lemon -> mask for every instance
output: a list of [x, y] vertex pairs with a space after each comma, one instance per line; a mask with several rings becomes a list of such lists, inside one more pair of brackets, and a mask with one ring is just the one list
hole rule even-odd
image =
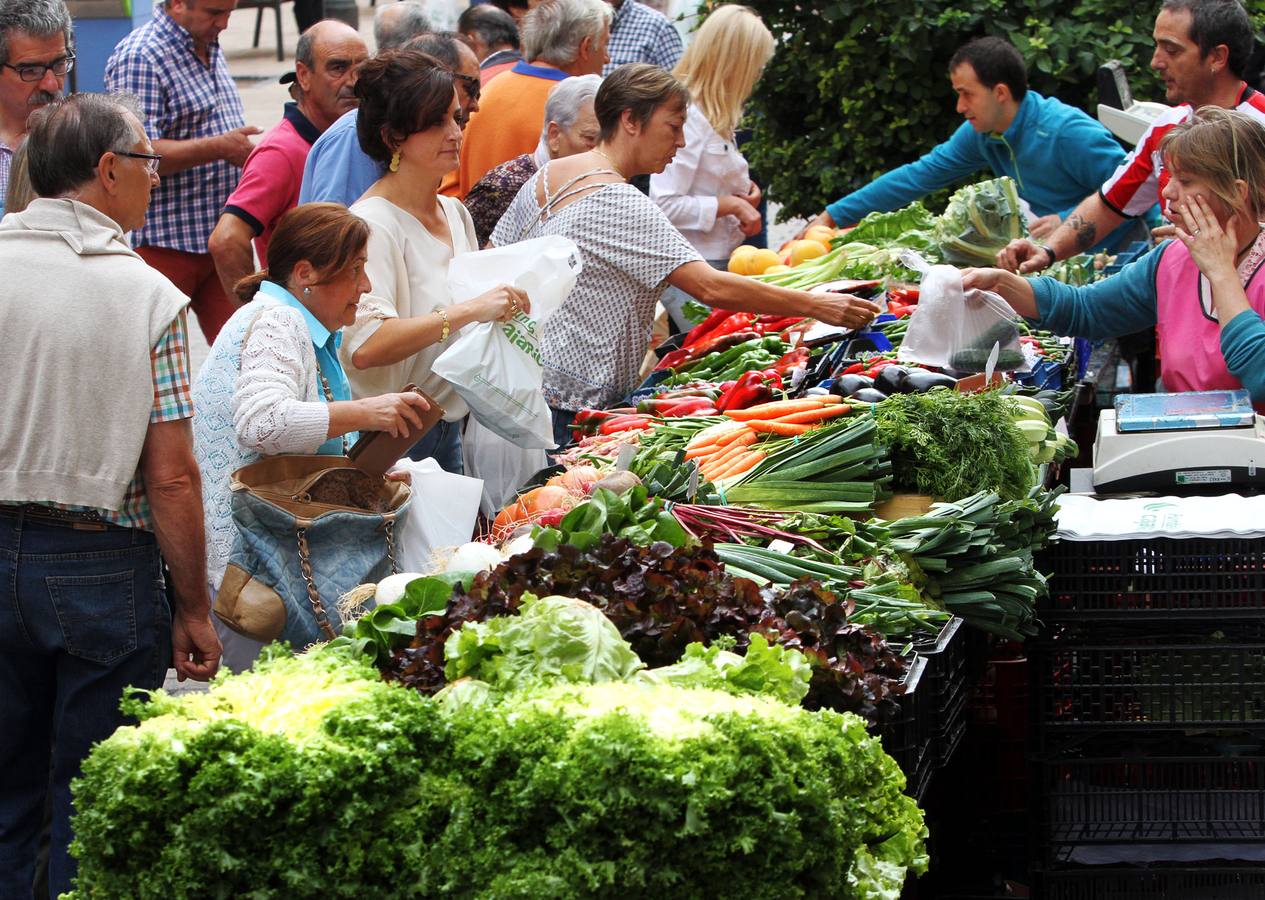
[[790, 250], [791, 265], [796, 266], [806, 261], [823, 256], [829, 251], [823, 244], [815, 240], [799, 240], [792, 243]]
[[750, 255], [748, 265], [748, 274], [755, 275], [765, 273], [771, 267], [780, 264], [781, 261], [775, 251], [767, 249], [757, 249]]
[[750, 265], [751, 257], [757, 252], [757, 248], [747, 245], [741, 245], [732, 252], [727, 268], [730, 273], [741, 275], [755, 274]]

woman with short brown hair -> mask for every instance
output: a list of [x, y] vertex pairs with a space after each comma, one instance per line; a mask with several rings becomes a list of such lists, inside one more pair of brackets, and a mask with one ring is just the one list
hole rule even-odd
[[688, 90], [670, 74], [650, 64], [627, 64], [607, 75], [594, 100], [601, 137], [593, 150], [549, 162], [525, 184], [493, 232], [492, 243], [498, 246], [548, 234], [570, 238], [581, 250], [584, 265], [572, 293], [544, 327], [543, 355], [545, 396], [554, 413], [555, 439], [565, 444], [575, 412], [584, 407], [613, 407], [635, 387], [645, 350], [656, 303], [669, 283], [705, 303], [739, 311], [808, 316], [833, 324], [860, 327], [878, 315], [875, 304], [844, 294], [815, 294], [781, 288], [711, 268], [654, 203], [627, 181], [634, 176], [661, 172], [684, 143], [683, 131], [689, 102]]
[[[337, 356], [341, 329], [352, 322], [361, 296], [370, 286], [364, 270], [369, 227], [340, 204], [318, 203], [296, 207], [281, 218], [269, 246], [269, 268], [239, 281], [235, 293], [246, 304], [231, 317], [217, 337], [192, 386], [194, 451], [202, 476], [202, 492], [207, 544], [207, 567], [212, 597], [218, 591], [234, 541], [229, 481], [233, 472], [266, 456], [281, 454], [341, 454], [360, 431], [385, 431], [397, 435], [419, 425], [427, 402], [415, 393], [394, 393], [354, 400]], [[260, 645], [217, 625], [224, 647], [224, 663], [235, 670], [248, 666]]]

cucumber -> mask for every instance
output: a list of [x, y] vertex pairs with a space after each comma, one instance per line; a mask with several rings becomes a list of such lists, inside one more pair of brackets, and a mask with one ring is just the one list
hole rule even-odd
[[1019, 337], [1019, 333], [1014, 320], [1002, 320], [987, 329], [972, 342], [971, 347], [980, 348], [989, 351], [995, 343], [1004, 348], [1017, 342]]
[[[972, 373], [984, 373], [992, 347], [991, 343], [988, 349], [970, 348], [962, 349], [955, 352], [950, 359], [950, 367], [958, 371]], [[1017, 350], [1003, 349], [999, 351], [995, 371], [1008, 371], [1020, 368], [1024, 362], [1023, 354]]]

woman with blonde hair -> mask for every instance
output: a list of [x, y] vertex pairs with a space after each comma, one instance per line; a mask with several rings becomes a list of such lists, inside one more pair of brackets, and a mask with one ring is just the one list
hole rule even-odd
[[965, 272], [964, 286], [997, 291], [1018, 313], [1057, 333], [1101, 340], [1157, 326], [1164, 386], [1176, 392], [1247, 388], [1258, 412], [1265, 413], [1265, 214], [1265, 128], [1245, 113], [1205, 106], [1166, 134], [1159, 148], [1164, 157], [1164, 185], [1161, 194], [1168, 216], [1176, 226], [1176, 240], [1166, 241], [1110, 278], [1082, 287], [1071, 287], [1048, 277], [1030, 279], [999, 269], [976, 269]]
[[685, 145], [665, 170], [651, 177], [651, 197], [705, 260], [722, 263], [745, 238], [761, 231], [760, 188], [750, 179], [747, 162], [735, 144], [735, 132], [745, 104], [775, 49], [774, 38], [756, 13], [744, 5], [721, 6], [706, 18], [673, 73], [687, 88], [691, 101], [685, 124]]

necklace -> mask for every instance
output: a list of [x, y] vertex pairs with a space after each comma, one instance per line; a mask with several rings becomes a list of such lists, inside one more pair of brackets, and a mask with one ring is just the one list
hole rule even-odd
[[622, 178], [627, 179], [614, 161], [614, 160], [598, 148], [594, 147], [592, 151], [593, 152], [601, 156], [609, 162], [616, 173]]

